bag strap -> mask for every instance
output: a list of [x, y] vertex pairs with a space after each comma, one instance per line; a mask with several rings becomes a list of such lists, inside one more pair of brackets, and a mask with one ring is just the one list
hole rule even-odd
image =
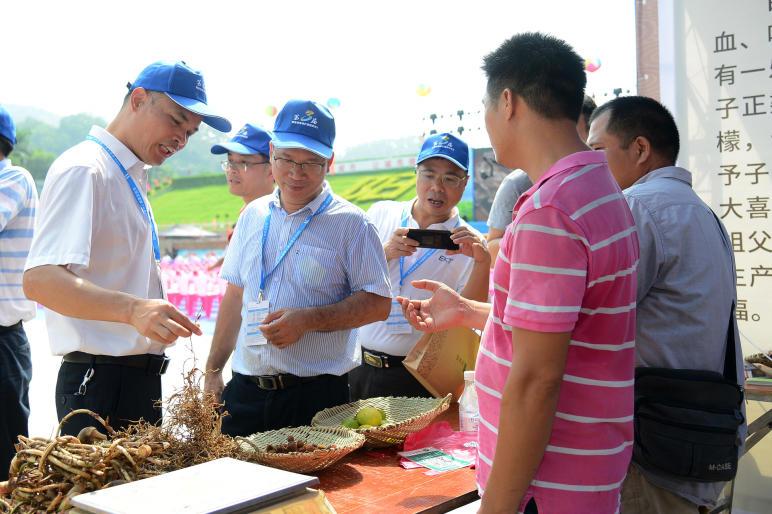
[[737, 384], [737, 374], [735, 361], [736, 359], [735, 347], [736, 343], [734, 327], [735, 323], [735, 304], [733, 300], [731, 307], [727, 337], [727, 347], [725, 353], [723, 376], [728, 381]]

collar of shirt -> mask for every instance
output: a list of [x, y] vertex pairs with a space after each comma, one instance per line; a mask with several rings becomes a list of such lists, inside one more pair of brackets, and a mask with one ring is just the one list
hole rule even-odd
[[589, 151], [577, 152], [566, 156], [556, 161], [538, 181], [529, 189], [520, 196], [513, 209], [513, 220], [520, 206], [538, 190], [548, 179], [569, 169], [594, 164], [606, 163], [605, 153], [601, 151]]
[[136, 178], [136, 174], [144, 170], [147, 166], [123, 143], [113, 135], [103, 128], [98, 126], [92, 126], [89, 135], [95, 137], [109, 148], [116, 156], [129, 173]]
[[[458, 208], [454, 207], [450, 218], [441, 223], [436, 223], [429, 226], [428, 229], [442, 229], [451, 231], [458, 225], [460, 225], [459, 214]], [[417, 197], [405, 202], [401, 216], [406, 212], [408, 213], [408, 221], [407, 226], [417, 228], [419, 225], [412, 215], [412, 208], [416, 201], [417, 203]]]
[[[293, 216], [306, 211], [315, 212], [321, 206], [328, 194], [332, 194], [332, 190], [327, 181], [325, 179], [321, 192], [313, 200], [297, 211], [286, 215], [289, 216]], [[284, 213], [280, 200], [280, 189], [277, 187], [269, 204], [271, 210], [277, 210]]]
[[691, 187], [692, 185], [692, 174], [685, 169], [675, 166], [667, 166], [667, 167], [656, 169], [646, 174], [633, 184], [631, 187], [651, 181], [660, 178], [669, 178], [678, 180], [685, 183]]
[[0, 171], [8, 167], [12, 166], [12, 164], [10, 158], [6, 158], [1, 160], [0, 161]]

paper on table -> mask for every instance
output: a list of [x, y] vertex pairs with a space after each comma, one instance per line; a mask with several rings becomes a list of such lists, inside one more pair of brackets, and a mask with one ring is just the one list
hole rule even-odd
[[467, 467], [475, 462], [472, 460], [465, 460], [459, 459], [447, 453], [432, 447], [428, 447], [420, 449], [409, 451], [398, 452], [399, 455], [433, 471], [448, 471]]

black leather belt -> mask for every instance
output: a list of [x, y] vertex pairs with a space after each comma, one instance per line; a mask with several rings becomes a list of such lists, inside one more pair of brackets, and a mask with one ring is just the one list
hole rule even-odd
[[363, 362], [370, 366], [378, 368], [387, 368], [401, 366], [406, 356], [395, 356], [371, 350], [369, 350], [362, 348], [362, 354]]
[[301, 377], [289, 374], [283, 374], [259, 376], [242, 375], [234, 372], [233, 375], [239, 375], [243, 377], [256, 385], [261, 389], [266, 390], [280, 390], [296, 386], [303, 383], [311, 382], [329, 375], [322, 375], [307, 377]]
[[89, 364], [100, 364], [117, 365], [135, 368], [144, 369], [147, 375], [162, 375], [166, 372], [170, 358], [164, 355], [145, 354], [122, 356], [95, 355], [83, 352], [76, 351], [67, 354], [63, 356], [63, 361], [68, 363]]
[[0, 333], [2, 333], [14, 331], [23, 328], [22, 321], [18, 321], [18, 322], [10, 326], [0, 326]]

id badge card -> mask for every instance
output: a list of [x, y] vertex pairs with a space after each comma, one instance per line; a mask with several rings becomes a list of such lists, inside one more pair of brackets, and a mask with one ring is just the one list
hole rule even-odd
[[248, 302], [247, 307], [246, 332], [245, 342], [246, 346], [254, 346], [265, 345], [268, 343], [259, 327], [267, 316], [269, 312], [269, 303], [267, 299], [259, 302]]
[[412, 334], [412, 328], [403, 314], [401, 305], [394, 299], [392, 299], [390, 314], [386, 322], [386, 326], [388, 334], [401, 335]]

